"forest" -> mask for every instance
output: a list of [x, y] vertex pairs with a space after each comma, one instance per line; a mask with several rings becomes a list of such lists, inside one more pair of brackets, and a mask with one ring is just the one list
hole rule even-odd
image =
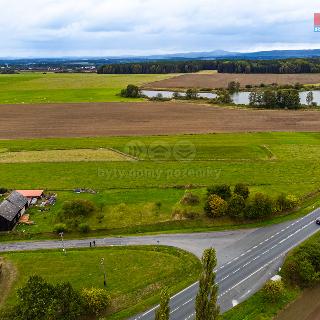
[[103, 65], [98, 68], [97, 72], [100, 74], [155, 74], [178, 73], [192, 73], [204, 70], [216, 70], [220, 73], [267, 73], [284, 74], [307, 73], [320, 73], [320, 58], [311, 58], [309, 59], [290, 59], [268, 60], [202, 60], [180, 61], [159, 61], [135, 63], [122, 63]]

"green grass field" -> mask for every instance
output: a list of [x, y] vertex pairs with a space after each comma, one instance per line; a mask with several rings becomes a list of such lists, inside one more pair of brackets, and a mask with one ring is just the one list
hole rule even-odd
[[[63, 159], [59, 162], [36, 162], [0, 163], [0, 185], [12, 189], [44, 189], [58, 192], [58, 204], [48, 212], [39, 212], [35, 209], [30, 210], [31, 218], [36, 224], [32, 226], [21, 226], [17, 229], [32, 233], [51, 232], [62, 203], [66, 200], [84, 198], [94, 201], [104, 217], [99, 221], [96, 215], [87, 220], [93, 230], [102, 230], [106, 233], [127, 233], [179, 230], [189, 227], [198, 230], [205, 227], [224, 228], [236, 226], [235, 222], [228, 219], [210, 220], [204, 217], [191, 221], [185, 220], [177, 221], [172, 218], [172, 208], [181, 198], [184, 192], [182, 186], [193, 185], [193, 192], [204, 199], [206, 186], [221, 183], [235, 184], [241, 182], [248, 183], [252, 192], [263, 191], [274, 197], [281, 193], [294, 194], [302, 198], [309, 194], [319, 190], [320, 182], [320, 133], [249, 133], [247, 134], [223, 134], [144, 137], [119, 137], [76, 139], [52, 139], [0, 141], [0, 149], [9, 152], [14, 152], [18, 158], [19, 152], [61, 153], [61, 149], [67, 152], [84, 149], [88, 156], [88, 150], [96, 150], [100, 148], [111, 148], [124, 152], [132, 151], [132, 143], [141, 147], [138, 153], [132, 152], [140, 161], [96, 161], [95, 157], [86, 157], [85, 161], [69, 162]], [[192, 146], [193, 152], [191, 159], [186, 151], [186, 161], [181, 161], [174, 150], [178, 144]], [[158, 155], [151, 152], [152, 146], [165, 146], [166, 158], [159, 161]], [[99, 192], [95, 195], [85, 194], [77, 195], [71, 191], [76, 188], [90, 188]], [[309, 210], [312, 202], [309, 202], [305, 210]], [[157, 208], [157, 202], [161, 202], [161, 207]]]
[[15, 290], [24, 284], [31, 275], [40, 275], [52, 283], [69, 281], [76, 289], [96, 287], [103, 288], [103, 273], [100, 262], [104, 257], [107, 277], [107, 290], [111, 293], [112, 303], [108, 313], [107, 319], [122, 319], [137, 313], [158, 302], [160, 291], [167, 286], [172, 294], [182, 289], [195, 281], [200, 271], [200, 261], [194, 256], [181, 250], [166, 247], [142, 246], [140, 247], [126, 247], [100, 248], [81, 250], [68, 250], [66, 256], [58, 251], [23, 252], [3, 254], [4, 258], [12, 262], [17, 267], [17, 276], [14, 286], [7, 300], [7, 304], [15, 303]]
[[143, 84], [168, 78], [172, 75], [109, 75], [87, 74], [61, 74], [49, 73], [45, 74], [39, 73], [23, 73], [14, 75], [0, 75], [0, 104], [40, 103], [57, 103], [80, 102], [99, 102], [134, 101], [140, 101], [143, 99], [131, 99], [123, 98], [118, 95], [123, 88], [130, 84], [134, 84], [139, 86]]

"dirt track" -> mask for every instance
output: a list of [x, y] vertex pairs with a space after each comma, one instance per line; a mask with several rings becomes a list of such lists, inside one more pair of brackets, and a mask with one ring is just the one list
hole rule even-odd
[[286, 308], [285, 310], [281, 311], [277, 317], [275, 317], [275, 320], [320, 320], [320, 301], [319, 303], [320, 295], [320, 288], [318, 285], [317, 287], [305, 290], [300, 297]]
[[294, 84], [298, 82], [302, 84], [315, 84], [320, 83], [320, 74], [237, 74], [218, 73], [214, 74], [187, 74], [151, 83], [144, 86], [148, 88], [191, 88], [189, 87], [198, 88], [227, 88], [229, 81], [239, 81], [242, 87], [246, 85], [260, 85], [261, 83], [268, 84], [277, 83], [282, 85], [287, 84]]
[[28, 105], [0, 105], [0, 139], [55, 137], [75, 137], [121, 135], [146, 135], [190, 133], [235, 132], [262, 131], [320, 131], [320, 112], [314, 111], [278, 111], [235, 109], [231, 109], [206, 105], [182, 103], [87, 103], [82, 104], [66, 104]]

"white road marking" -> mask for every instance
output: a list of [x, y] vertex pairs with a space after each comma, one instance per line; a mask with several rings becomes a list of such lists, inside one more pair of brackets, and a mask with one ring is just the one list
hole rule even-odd
[[[294, 225], [306, 218], [314, 214], [319, 209], [317, 209], [305, 216], [297, 220], [290, 225], [278, 232], [261, 242], [257, 245], [249, 249], [243, 253], [239, 256], [231, 260], [224, 265], [215, 270], [218, 271], [224, 268], [232, 263], [236, 261], [248, 253], [257, 248], [266, 242], [288, 229], [289, 227]], [[293, 248], [297, 246], [297, 243], [279, 255], [239, 282], [218, 296], [220, 298], [225, 295], [260, 271], [262, 270], [274, 262], [284, 255]], [[298, 229], [287, 237], [261, 254], [260, 254], [250, 261], [232, 273], [233, 274], [239, 271], [246, 266], [256, 260], [260, 257], [278, 246], [313, 223], [314, 223], [313, 219], [312, 221], [302, 227]], [[196, 282], [191, 285], [173, 296], [170, 300], [180, 295], [194, 286], [198, 284], [198, 282]], [[170, 312], [170, 314], [180, 309], [180, 308], [194, 300], [195, 298], [193, 297], [176, 308]], [[143, 317], [153, 311], [159, 307], [159, 304], [143, 314], [134, 319], [137, 320]], [[195, 313], [193, 313], [183, 320], [188, 320], [194, 317]], [[309, 235], [299, 242], [300, 243], [311, 236], [313, 234], [319, 230], [315, 230], [311, 235]], [[218, 284], [232, 275], [230, 274], [224, 278], [216, 283]], [[250, 293], [250, 289], [246, 294], [246, 295]]]

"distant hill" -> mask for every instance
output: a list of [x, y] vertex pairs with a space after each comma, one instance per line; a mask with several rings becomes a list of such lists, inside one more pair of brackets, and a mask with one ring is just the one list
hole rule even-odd
[[191, 52], [170, 54], [143, 56], [116, 56], [94, 57], [68, 57], [46, 58], [14, 58], [10, 57], [0, 58], [0, 73], [24, 70], [43, 71], [68, 72], [95, 72], [100, 66], [104, 65], [130, 63], [139, 63], [155, 61], [173, 62], [175, 61], [210, 60], [270, 60], [294, 58], [320, 58], [320, 49], [315, 49], [311, 50], [280, 50], [253, 52], [244, 53], [236, 52], [232, 52], [221, 50], [216, 50], [208, 52]]
[[236, 52], [230, 52], [221, 50], [217, 50], [209, 52], [196, 52], [182, 53], [162, 55], [144, 57], [148, 60], [159, 59], [175, 59], [179, 58], [186, 59], [242, 59], [258, 60], [263, 59], [276, 59], [299, 58], [305, 58], [320, 57], [320, 49], [315, 49], [313, 50], [282, 50], [264, 51], [244, 53]]

